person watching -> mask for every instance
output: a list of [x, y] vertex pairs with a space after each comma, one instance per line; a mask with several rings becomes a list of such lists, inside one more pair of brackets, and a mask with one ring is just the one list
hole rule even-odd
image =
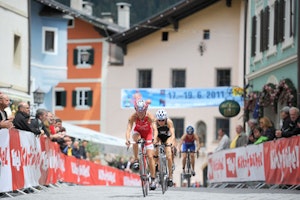
[[[194, 177], [195, 176], [195, 172], [194, 168], [195, 164], [195, 158], [194, 151], [195, 153], [195, 149], [197, 153], [198, 152], [200, 148], [200, 143], [198, 135], [194, 133], [194, 129], [192, 126], [188, 126], [186, 129], [186, 133], [183, 134], [180, 140], [179, 147], [178, 145], [179, 150], [182, 146], [181, 153], [182, 151], [182, 166], [183, 174], [185, 174], [185, 170], [187, 153], [186, 153], [189, 149], [191, 153], [191, 173]], [[197, 150], [196, 147], [196, 146], [197, 144]], [[195, 141], [196, 143], [195, 145]]]
[[254, 136], [256, 138], [256, 142], [255, 140], [254, 144], [258, 144], [268, 141], [268, 137], [262, 135], [262, 133], [263, 131], [261, 127], [256, 126], [253, 130]]
[[[166, 145], [165, 147], [165, 151], [167, 159], [168, 166], [169, 178], [168, 186], [172, 187], [173, 185], [173, 163], [172, 146], [175, 146], [175, 131], [173, 121], [167, 117], [167, 113], [165, 110], [161, 109], [156, 112], [156, 123], [158, 134], [158, 141]], [[158, 155], [158, 152], [156, 152], [156, 155]]]
[[292, 107], [289, 109], [290, 121], [289, 126], [288, 124], [284, 130], [277, 130], [275, 134], [276, 136], [276, 138], [286, 137], [290, 137], [295, 135], [300, 134], [300, 129], [298, 125], [297, 125], [300, 121], [299, 113], [299, 109], [296, 107]]
[[[134, 104], [135, 111], [129, 118], [125, 135], [126, 140], [126, 144], [129, 148], [130, 144], [130, 135], [135, 142], [138, 142], [141, 138], [145, 139], [146, 143], [145, 145], [148, 159], [151, 177], [150, 190], [156, 190], [155, 171], [154, 150], [153, 143], [157, 143], [157, 129], [154, 116], [149, 112], [147, 111], [148, 105], [143, 99], [137, 99]], [[135, 170], [139, 168], [138, 163], [138, 144], [136, 143], [133, 146], [133, 152], [135, 160], [134, 166]]]
[[228, 136], [227, 136], [222, 128], [221, 127], [218, 131], [218, 135], [220, 139], [220, 140], [216, 149], [215, 148], [215, 152], [222, 151], [220, 150], [228, 149], [230, 144], [230, 140]]
[[13, 118], [14, 117], [8, 117], [7, 112], [6, 114], [5, 108], [9, 107], [10, 103], [10, 100], [8, 96], [3, 93], [0, 93], [0, 129], [5, 128], [9, 129], [13, 127], [13, 122], [12, 124]]
[[44, 131], [42, 130], [33, 128], [31, 124], [30, 113], [30, 107], [28, 103], [24, 102], [20, 102], [18, 105], [18, 109], [15, 115], [15, 117], [13, 121], [13, 123], [16, 129], [18, 129], [32, 132], [33, 133], [36, 135], [44, 134]]
[[268, 137], [268, 141], [270, 141], [274, 139], [275, 137], [275, 129], [272, 122], [269, 118], [265, 116], [265, 117], [260, 118], [259, 123], [259, 125], [262, 129], [262, 135]]
[[[31, 120], [31, 124], [33, 128], [37, 131], [39, 130], [42, 134], [43, 136], [44, 134], [48, 137], [50, 137], [50, 134], [44, 124], [44, 121], [48, 119], [47, 118], [48, 111], [44, 109], [37, 109], [35, 118]], [[43, 130], [43, 134], [42, 132], [41, 130]]]
[[247, 142], [248, 146], [250, 144], [255, 144], [253, 143], [257, 140], [256, 139], [254, 136], [253, 130], [258, 124], [257, 119], [249, 119], [247, 123], [249, 127], [250, 130], [248, 136], [248, 144]]

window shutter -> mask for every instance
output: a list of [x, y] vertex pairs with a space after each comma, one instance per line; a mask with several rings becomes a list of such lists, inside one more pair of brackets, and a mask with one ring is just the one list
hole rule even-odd
[[78, 63], [78, 49], [74, 49], [73, 52], [73, 64], [75, 67]]
[[260, 19], [260, 31], [261, 35], [260, 33], [260, 39], [259, 37], [260, 41], [260, 51], [261, 53], [264, 49], [263, 48], [264, 38], [263, 40], [264, 34], [264, 14], [263, 10], [261, 10], [260, 15], [261, 16]]
[[76, 94], [77, 94], [76, 90], [73, 90], [72, 93], [72, 106], [75, 107], [76, 107]]
[[251, 55], [253, 58], [256, 54], [255, 55], [256, 45], [256, 19], [257, 21], [256, 16], [253, 16], [252, 19], [252, 28], [251, 43]]
[[294, 20], [295, 15], [295, 11], [294, 6], [293, 6], [295, 2], [293, 1], [295, 0], [291, 0], [290, 3], [290, 17], [289, 15], [290, 19], [290, 32], [289, 36], [291, 37], [294, 36], [294, 27], [295, 27], [294, 23], [295, 19]]
[[278, 29], [279, 25], [278, 26], [279, 22], [278, 23], [279, 19], [278, 4], [278, 1], [275, 1], [274, 8], [275, 14], [274, 12], [274, 17], [275, 21], [274, 22], [274, 34], [273, 32], [274, 36], [274, 45], [277, 45], [278, 43], [278, 35], [279, 27]]
[[265, 30], [265, 50], [269, 49], [269, 36], [270, 30], [269, 32], [270, 28], [270, 9], [268, 5], [265, 10], [265, 27], [266, 25]]
[[279, 28], [278, 33], [278, 42], [283, 42], [284, 40], [284, 24], [285, 18], [284, 20], [285, 16], [285, 4], [284, 0], [282, 0], [279, 2], [278, 9], [279, 7], [279, 12], [278, 17], [279, 21], [278, 28]]
[[87, 92], [88, 99], [87, 100], [87, 104], [91, 107], [92, 107], [93, 97], [93, 91], [92, 90]]
[[61, 105], [64, 107], [66, 107], [66, 96], [67, 92], [66, 91], [62, 91], [61, 94]]
[[95, 64], [94, 63], [94, 49], [90, 49], [86, 50], [90, 53], [90, 55], [88, 63], [91, 65]]

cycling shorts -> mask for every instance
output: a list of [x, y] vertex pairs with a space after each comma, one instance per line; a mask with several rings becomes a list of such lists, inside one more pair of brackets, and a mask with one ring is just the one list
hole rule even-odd
[[154, 146], [152, 140], [153, 136], [152, 138], [152, 130], [147, 134], [142, 134], [139, 132], [135, 130], [132, 132], [132, 135], [139, 134], [141, 137], [142, 138], [146, 140], [146, 142], [145, 146], [147, 150], [150, 149], [154, 149]]
[[191, 152], [195, 152], [195, 144], [193, 143], [183, 143], [182, 146], [182, 152], [187, 152], [188, 148]]

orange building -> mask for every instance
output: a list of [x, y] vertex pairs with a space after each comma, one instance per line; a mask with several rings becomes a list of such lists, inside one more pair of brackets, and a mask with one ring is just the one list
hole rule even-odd
[[103, 76], [103, 68], [105, 68], [108, 62], [109, 43], [106, 41], [108, 36], [124, 29], [123, 28], [113, 23], [106, 20], [97, 18], [92, 16], [91, 13], [84, 14], [72, 8], [68, 8], [70, 12], [74, 18], [69, 20], [68, 27], [67, 63], [68, 67], [67, 80], [58, 84], [55, 89], [55, 97], [54, 101], [55, 107], [55, 115], [60, 118], [65, 122], [99, 131], [101, 130], [101, 107]]

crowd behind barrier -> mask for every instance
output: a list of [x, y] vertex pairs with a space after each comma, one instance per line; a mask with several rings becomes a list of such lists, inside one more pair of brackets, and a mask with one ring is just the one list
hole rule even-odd
[[3, 193], [38, 186], [46, 186], [50, 184], [55, 184], [59, 182], [63, 182], [84, 185], [101, 185], [124, 186], [140, 186], [140, 179], [138, 174], [131, 173], [108, 166], [100, 165], [84, 159], [78, 159], [73, 156], [68, 156], [62, 153], [57, 143], [53, 142], [48, 137], [37, 137], [30, 132], [20, 130], [13, 128], [8, 129], [0, 129], [0, 193]]
[[262, 143], [257, 145], [252, 145], [219, 151], [208, 156], [208, 165], [207, 176], [210, 187], [226, 187], [226, 186], [234, 183], [236, 187], [242, 187], [246, 185], [258, 188], [266, 186], [270, 186], [269, 188], [280, 186], [284, 186], [287, 188], [293, 189], [300, 188], [300, 136], [292, 136], [294, 137], [284, 138]]

